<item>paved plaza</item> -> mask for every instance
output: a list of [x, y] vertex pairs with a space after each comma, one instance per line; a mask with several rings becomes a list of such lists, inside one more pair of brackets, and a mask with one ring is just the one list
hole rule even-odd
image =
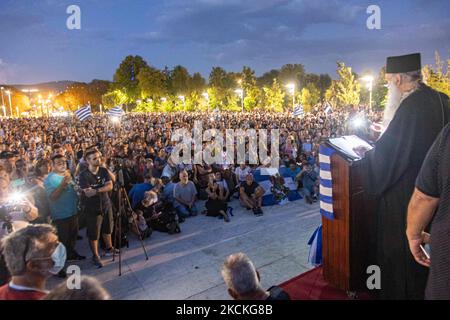
[[[187, 219], [181, 226], [182, 230], [181, 234], [171, 235], [154, 231], [151, 237], [144, 242], [150, 259], [146, 261], [140, 242], [131, 235], [130, 248], [124, 248], [122, 252], [122, 276], [118, 276], [118, 262], [105, 261], [105, 266], [101, 269], [96, 269], [88, 259], [79, 264], [83, 275], [93, 275], [108, 289], [114, 299], [230, 299], [220, 273], [220, 269], [226, 256], [239, 251], [246, 253], [255, 264], [260, 273], [262, 284], [266, 288], [283, 282], [312, 268], [307, 261], [309, 250], [307, 243], [315, 228], [321, 224], [318, 204], [310, 205], [301, 200], [281, 206], [264, 207], [264, 216], [256, 217], [250, 212], [240, 207], [237, 201], [233, 201], [234, 213], [230, 223], [214, 218], [201, 215]], [[90, 257], [86, 237], [77, 244], [81, 254]], [[49, 283], [49, 287], [54, 286], [59, 280], [53, 277]]]

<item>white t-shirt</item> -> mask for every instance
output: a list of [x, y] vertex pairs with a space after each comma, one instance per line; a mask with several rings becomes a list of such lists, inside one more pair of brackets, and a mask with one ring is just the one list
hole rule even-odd
[[242, 170], [240, 166], [235, 169], [235, 173], [239, 181], [240, 182], [244, 182], [246, 179], [246, 177], [250, 172], [251, 174], [251, 170], [249, 166], [248, 168], [247, 166], [243, 169]]

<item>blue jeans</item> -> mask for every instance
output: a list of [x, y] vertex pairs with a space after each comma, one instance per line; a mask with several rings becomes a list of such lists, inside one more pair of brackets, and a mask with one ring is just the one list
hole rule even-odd
[[190, 216], [195, 215], [197, 214], [199, 210], [198, 209], [196, 201], [191, 208], [188, 208], [187, 206], [180, 204], [176, 204], [175, 207], [177, 214], [179, 218], [186, 218]]

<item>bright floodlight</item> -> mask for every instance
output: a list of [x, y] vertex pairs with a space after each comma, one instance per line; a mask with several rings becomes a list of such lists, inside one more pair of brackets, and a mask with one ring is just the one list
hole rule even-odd
[[241, 89], [237, 89], [236, 88], [235, 93], [239, 95], [243, 95], [243, 90]]
[[9, 197], [9, 202], [14, 203], [19, 203], [24, 199], [25, 195], [23, 193], [17, 192], [13, 192]]
[[362, 118], [358, 117], [358, 118], [353, 119], [353, 126], [357, 128], [363, 126], [364, 124], [364, 120]]
[[111, 120], [113, 123], [117, 123], [116, 124], [120, 122], [120, 118], [115, 116], [113, 116], [112, 118], [111, 116]]
[[202, 95], [207, 101], [209, 98], [209, 94], [206, 92], [205, 91]]
[[185, 96], [181, 95], [177, 97], [184, 102], [185, 100]]
[[295, 92], [295, 87], [296, 87], [294, 83], [290, 83], [285, 86], [290, 90], [288, 91], [292, 94], [296, 93]]
[[369, 82], [373, 82], [374, 78], [372, 75], [367, 75], [361, 78], [362, 80], [371, 83]]
[[164, 97], [162, 98], [161, 99], [162, 102], [166, 102], [167, 100], [168, 99]]

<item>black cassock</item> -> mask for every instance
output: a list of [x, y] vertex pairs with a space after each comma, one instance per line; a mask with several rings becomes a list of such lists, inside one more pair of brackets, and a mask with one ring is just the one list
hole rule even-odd
[[367, 194], [375, 197], [377, 205], [376, 214], [373, 221], [374, 233], [373, 239], [375, 263], [380, 266], [381, 274], [381, 282], [380, 299], [423, 299], [425, 290], [428, 270], [417, 263], [410, 252], [406, 235], [406, 225], [407, 207], [415, 186], [415, 181], [428, 150], [449, 118], [448, 97], [443, 94], [439, 94], [422, 83], [419, 88], [403, 100], [386, 131], [376, 143], [375, 148], [368, 152], [362, 162], [364, 173], [364, 187]]

